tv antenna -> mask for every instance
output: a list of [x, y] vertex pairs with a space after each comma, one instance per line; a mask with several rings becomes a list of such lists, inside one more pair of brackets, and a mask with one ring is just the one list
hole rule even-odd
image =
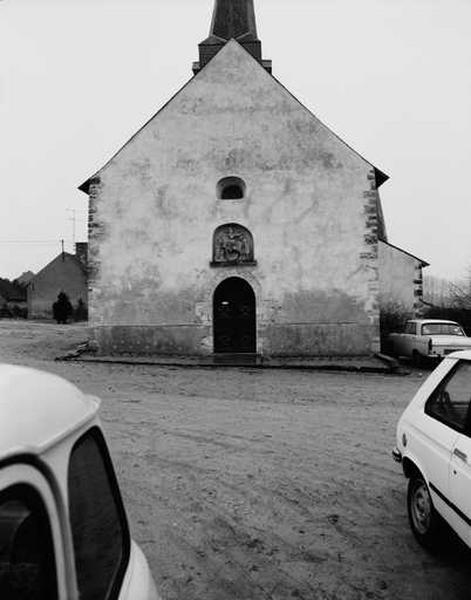
[[68, 220], [72, 221], [72, 236], [73, 246], [75, 249], [76, 237], [76, 209], [72, 208], [67, 208], [66, 210], [71, 213], [72, 213], [72, 216], [68, 218], [70, 219]]

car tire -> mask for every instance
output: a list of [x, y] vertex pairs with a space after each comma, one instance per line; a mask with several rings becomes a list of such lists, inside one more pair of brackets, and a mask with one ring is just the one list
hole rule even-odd
[[440, 523], [440, 518], [434, 507], [427, 484], [421, 474], [417, 472], [412, 475], [409, 480], [407, 496], [407, 502], [408, 514], [410, 526], [415, 537], [422, 546], [430, 550], [434, 550], [439, 537]]

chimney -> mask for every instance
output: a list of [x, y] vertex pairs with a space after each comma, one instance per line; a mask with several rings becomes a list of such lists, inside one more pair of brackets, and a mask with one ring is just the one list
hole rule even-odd
[[77, 242], [75, 245], [75, 254], [77, 258], [83, 266], [86, 270], [87, 269], [88, 257], [88, 243], [86, 242]]

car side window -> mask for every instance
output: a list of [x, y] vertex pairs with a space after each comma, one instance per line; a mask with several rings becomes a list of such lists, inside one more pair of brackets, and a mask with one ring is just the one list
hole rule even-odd
[[81, 600], [105, 600], [117, 598], [129, 557], [130, 540], [127, 522], [116, 479], [103, 436], [98, 428], [94, 427], [87, 432], [77, 441], [72, 450], [69, 464], [68, 477], [69, 509], [73, 539], [78, 586]]
[[50, 524], [48, 514], [39, 493], [31, 486], [24, 484], [19, 484], [10, 487], [0, 493], [0, 599], [5, 600], [57, 600], [57, 584], [54, 551]]
[[410, 322], [406, 324], [405, 333], [410, 334], [415, 334], [415, 324]]
[[460, 361], [447, 378], [443, 380], [426, 403], [425, 412], [430, 416], [436, 418], [457, 431], [464, 432], [469, 424], [469, 419], [471, 415], [471, 362]]

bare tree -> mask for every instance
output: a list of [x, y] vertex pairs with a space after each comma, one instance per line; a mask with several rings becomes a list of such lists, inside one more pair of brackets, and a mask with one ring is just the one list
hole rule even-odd
[[453, 284], [449, 280], [430, 275], [424, 275], [423, 282], [423, 300], [426, 305], [432, 305], [438, 307], [446, 307], [450, 306], [452, 298], [452, 288]]
[[461, 280], [451, 283], [450, 288], [451, 305], [457, 308], [469, 310], [471, 309], [471, 268], [469, 268], [464, 278]]
[[467, 271], [465, 275], [461, 280], [449, 281], [431, 276], [424, 277], [424, 294], [423, 299], [424, 309], [422, 312], [424, 317], [433, 318], [448, 319], [459, 322], [465, 329], [468, 335], [471, 335], [471, 266]]

